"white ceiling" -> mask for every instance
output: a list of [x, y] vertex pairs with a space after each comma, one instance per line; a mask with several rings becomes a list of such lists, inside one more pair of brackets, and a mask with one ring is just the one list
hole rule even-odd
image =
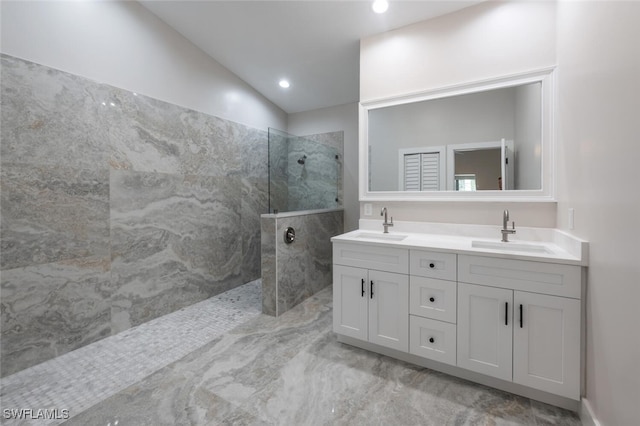
[[[344, 0], [340, 1], [265, 1], [177, 1], [157, 1], [141, 0], [141, 4], [286, 112], [292, 113], [355, 102], [359, 100], [359, 39], [445, 14], [481, 2], [477, 0], [466, 1], [452, 0], [390, 1], [389, 11], [380, 15], [371, 10], [371, 1]], [[291, 88], [284, 90], [277, 85], [281, 78], [290, 79]]]

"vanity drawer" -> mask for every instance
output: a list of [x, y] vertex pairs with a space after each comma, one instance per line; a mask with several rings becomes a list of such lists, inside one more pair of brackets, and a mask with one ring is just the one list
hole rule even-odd
[[410, 314], [432, 319], [454, 323], [456, 322], [457, 290], [456, 282], [415, 276], [410, 276], [410, 285], [409, 308]]
[[342, 265], [391, 272], [407, 274], [409, 267], [409, 253], [408, 249], [404, 249], [391, 247], [371, 246], [362, 244], [333, 243], [333, 263]]
[[464, 255], [458, 255], [458, 281], [468, 283], [492, 286], [579, 299], [581, 295], [581, 267], [577, 266], [549, 263]]
[[456, 365], [456, 326], [453, 324], [410, 315], [410, 337], [409, 352], [415, 355], [452, 365]]
[[457, 255], [454, 253], [444, 253], [420, 250], [410, 250], [410, 274], [426, 277], [454, 281], [456, 281], [456, 259]]

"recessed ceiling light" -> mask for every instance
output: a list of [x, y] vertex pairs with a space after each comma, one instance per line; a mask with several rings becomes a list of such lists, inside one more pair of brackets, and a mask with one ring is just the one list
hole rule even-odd
[[283, 88], [289, 88], [290, 86], [289, 80], [283, 79], [279, 81], [279, 86]]
[[386, 12], [389, 6], [389, 4], [387, 0], [375, 0], [372, 5], [372, 7], [373, 11], [380, 14]]

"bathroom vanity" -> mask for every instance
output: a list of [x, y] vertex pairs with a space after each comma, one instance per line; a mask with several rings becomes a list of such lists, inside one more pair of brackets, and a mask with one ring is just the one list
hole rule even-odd
[[452, 225], [401, 222], [395, 224], [394, 232], [383, 233], [379, 221], [361, 220], [361, 229], [333, 238], [333, 329], [339, 341], [504, 390], [574, 410], [578, 407], [582, 389], [583, 299], [589, 244], [553, 229], [519, 228], [518, 238], [504, 244], [500, 239], [500, 229], [492, 226]]

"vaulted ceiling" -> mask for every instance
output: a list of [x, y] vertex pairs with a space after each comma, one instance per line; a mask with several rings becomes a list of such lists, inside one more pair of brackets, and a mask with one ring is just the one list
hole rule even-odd
[[[372, 11], [371, 1], [195, 1], [140, 1], [141, 4], [221, 64], [238, 76], [287, 113], [292, 113], [355, 102], [359, 99], [359, 39], [455, 11], [480, 2], [451, 0], [447, 1], [391, 1], [387, 13], [377, 14]], [[288, 79], [292, 85], [284, 90], [277, 84], [282, 77]]]

